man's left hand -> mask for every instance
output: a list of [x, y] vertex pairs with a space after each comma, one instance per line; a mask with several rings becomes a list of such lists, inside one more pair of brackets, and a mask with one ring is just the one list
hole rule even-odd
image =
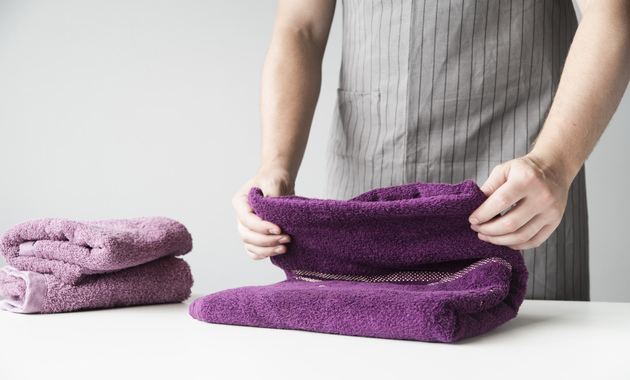
[[[567, 201], [568, 191], [571, 181], [564, 178], [565, 174], [558, 170], [545, 165], [540, 160], [530, 156], [524, 156], [504, 163], [494, 168], [488, 179], [480, 189], [489, 197], [480, 207], [471, 214], [469, 219], [472, 229], [477, 232], [480, 239], [494, 244], [507, 246], [516, 250], [520, 250], [538, 247], [548, 238], [561, 222]], [[500, 216], [500, 214], [509, 208], [507, 212]]]

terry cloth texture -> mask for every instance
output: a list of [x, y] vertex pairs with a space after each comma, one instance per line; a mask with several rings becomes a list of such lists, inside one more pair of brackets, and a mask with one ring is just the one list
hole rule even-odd
[[[495, 166], [528, 153], [540, 132], [551, 106], [578, 23], [572, 0], [497, 1], [493, 0], [374, 0], [368, 1], [342, 0], [342, 51], [336, 104], [331, 126], [327, 155], [325, 198], [348, 199], [375, 188], [418, 182], [457, 183], [469, 178], [480, 184], [485, 182]], [[539, 247], [524, 250], [523, 255], [529, 273], [526, 298], [552, 300], [573, 300], [588, 301], [590, 297], [588, 212], [585, 169], [583, 165], [569, 188], [564, 216], [555, 230]]]
[[171, 219], [162, 217], [147, 217], [143, 218], [79, 222], [63, 219], [43, 219], [27, 221], [10, 228], [0, 239], [0, 251], [10, 265], [0, 269], [0, 296], [9, 296], [9, 299], [0, 301], [0, 309], [21, 313], [52, 313], [88, 309], [185, 301], [189, 296], [193, 281], [189, 265], [184, 260], [172, 257], [188, 253], [192, 248], [192, 237], [183, 225]]
[[487, 198], [474, 182], [467, 181], [456, 185], [419, 183], [376, 189], [346, 201], [310, 199], [294, 196], [272, 198], [264, 197], [260, 189], [254, 188], [249, 192], [249, 202], [257, 215], [278, 225], [292, 237], [285, 254], [272, 257], [272, 262], [286, 272], [287, 280], [267, 286], [244, 287], [222, 291], [195, 300], [190, 306], [190, 315], [205, 322], [274, 328], [303, 330], [361, 336], [441, 342], [450, 342], [484, 333], [515, 317], [525, 296], [527, 271], [519, 251], [481, 241], [470, 228], [467, 217]]
[[47, 218], [27, 221], [16, 225], [8, 230], [2, 237], [0, 244], [1, 252], [8, 264], [22, 271], [32, 271], [52, 274], [69, 284], [76, 284], [86, 275], [110, 272], [146, 263], [165, 256], [175, 256], [182, 255], [192, 250], [192, 237], [185, 227], [177, 221], [163, 217], [144, 217], [140, 218], [80, 222], [64, 219]]
[[67, 284], [53, 275], [18, 270], [9, 266], [0, 269], [0, 293], [11, 298], [0, 302], [0, 309], [20, 313], [50, 313], [67, 312], [85, 309], [93, 309], [119, 307], [138, 305], [181, 302], [189, 298], [193, 281], [189, 265], [183, 259], [172, 257], [165, 257], [149, 263], [110, 273], [90, 275], [76, 285]]

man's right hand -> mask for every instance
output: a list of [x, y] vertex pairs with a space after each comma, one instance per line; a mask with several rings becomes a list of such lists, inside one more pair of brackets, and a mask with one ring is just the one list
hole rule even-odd
[[265, 196], [272, 197], [293, 194], [295, 181], [306, 147], [311, 124], [321, 85], [322, 62], [336, 6], [336, 0], [279, 0], [272, 38], [264, 64], [261, 85], [261, 170], [234, 196], [232, 202], [238, 221], [238, 231], [250, 257], [257, 260], [287, 252], [284, 244], [290, 241], [289, 235], [282, 234], [279, 226], [263, 220], [254, 213], [248, 202], [248, 193], [252, 187], [259, 187]]
[[282, 233], [280, 227], [270, 222], [263, 220], [254, 213], [248, 201], [248, 193], [252, 187], [259, 187], [265, 196], [272, 197], [294, 194], [294, 183], [289, 173], [283, 170], [273, 169], [275, 170], [261, 170], [238, 191], [232, 199], [232, 203], [236, 213], [237, 221], [237, 228], [240, 236], [245, 245], [245, 249], [250, 257], [256, 261], [287, 252], [284, 243], [290, 242], [290, 236]]

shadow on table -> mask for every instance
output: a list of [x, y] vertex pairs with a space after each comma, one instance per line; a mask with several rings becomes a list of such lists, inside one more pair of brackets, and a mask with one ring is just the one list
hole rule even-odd
[[518, 316], [511, 320], [491, 331], [477, 336], [465, 339], [461, 341], [450, 343], [456, 345], [463, 345], [471, 343], [475, 343], [484, 340], [491, 340], [496, 337], [500, 337], [503, 338], [515, 332], [524, 328], [528, 328], [539, 323], [547, 322], [555, 318], [552, 316]]

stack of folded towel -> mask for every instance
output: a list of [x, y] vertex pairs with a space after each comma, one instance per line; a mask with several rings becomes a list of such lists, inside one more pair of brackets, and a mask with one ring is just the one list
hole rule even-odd
[[254, 211], [262, 218], [277, 224], [292, 237], [285, 254], [273, 257], [272, 262], [286, 272], [287, 280], [267, 286], [252, 286], [226, 290], [197, 299], [190, 306], [190, 314], [196, 319], [213, 323], [293, 329], [361, 336], [429, 341], [450, 342], [487, 332], [515, 317], [525, 296], [527, 272], [521, 252], [481, 241], [470, 227], [468, 216], [487, 198], [474, 182], [468, 181], [456, 185], [418, 183], [373, 190], [347, 201], [309, 199], [296, 196], [267, 198], [255, 187], [249, 194], [249, 201]]
[[175, 257], [192, 251], [192, 236], [181, 223], [165, 217], [147, 217], [142, 218], [80, 222], [63, 219], [37, 219], [18, 224], [7, 231], [0, 240], [0, 250], [9, 266], [0, 269], [0, 296], [10, 297], [0, 301], [0, 309], [20, 313], [51, 313], [90, 309], [185, 301], [190, 295], [193, 281], [189, 265], [182, 259]]

